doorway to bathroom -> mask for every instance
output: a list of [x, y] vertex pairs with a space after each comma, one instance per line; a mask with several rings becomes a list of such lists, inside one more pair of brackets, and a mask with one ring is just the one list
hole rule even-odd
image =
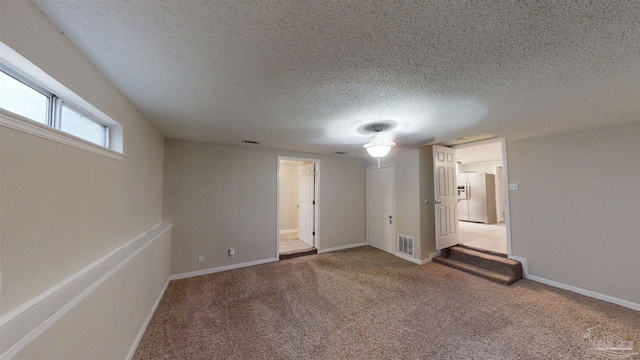
[[319, 167], [319, 160], [298, 158], [278, 157], [278, 213], [277, 256], [282, 259], [317, 253], [317, 214], [319, 203], [318, 199]]

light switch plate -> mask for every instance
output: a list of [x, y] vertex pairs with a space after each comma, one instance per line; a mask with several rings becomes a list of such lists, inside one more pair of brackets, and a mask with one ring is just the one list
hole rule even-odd
[[509, 183], [508, 187], [510, 191], [514, 191], [519, 190], [519, 184], [517, 183]]

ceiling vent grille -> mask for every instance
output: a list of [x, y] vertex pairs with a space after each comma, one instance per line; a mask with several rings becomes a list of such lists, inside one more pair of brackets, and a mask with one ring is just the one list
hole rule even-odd
[[260, 143], [261, 142], [249, 140], [242, 140], [242, 143], [251, 144], [252, 144], [256, 145]]
[[414, 242], [415, 242], [414, 238], [402, 235], [398, 235], [398, 252], [414, 257]]

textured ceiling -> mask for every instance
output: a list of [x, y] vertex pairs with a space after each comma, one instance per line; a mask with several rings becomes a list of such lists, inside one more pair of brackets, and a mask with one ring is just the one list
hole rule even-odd
[[106, 76], [168, 137], [237, 144], [243, 139], [260, 141], [260, 146], [324, 153], [346, 151], [353, 156], [365, 156], [363, 125], [382, 119], [394, 125], [389, 134], [402, 146], [415, 146], [483, 133], [520, 139], [640, 120], [640, 1], [516, 1], [440, 1], [429, 3], [414, 1], [195, 1], [37, 0], [33, 1]]

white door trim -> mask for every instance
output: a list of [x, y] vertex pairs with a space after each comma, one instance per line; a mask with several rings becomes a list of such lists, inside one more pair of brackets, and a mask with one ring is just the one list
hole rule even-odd
[[508, 166], [507, 147], [506, 139], [500, 138], [502, 146], [503, 167], [504, 177], [504, 188], [505, 210], [505, 217], [507, 244], [507, 254], [512, 255], [511, 229], [510, 206], [509, 176]]
[[279, 230], [280, 204], [280, 164], [281, 160], [286, 160], [304, 162], [312, 162], [316, 164], [315, 175], [315, 198], [316, 204], [314, 214], [314, 220], [315, 236], [314, 241], [315, 247], [319, 252], [321, 248], [320, 214], [321, 199], [320, 194], [321, 160], [319, 159], [284, 156], [277, 156], [276, 163], [276, 220], [275, 243], [275, 258], [279, 259]]

